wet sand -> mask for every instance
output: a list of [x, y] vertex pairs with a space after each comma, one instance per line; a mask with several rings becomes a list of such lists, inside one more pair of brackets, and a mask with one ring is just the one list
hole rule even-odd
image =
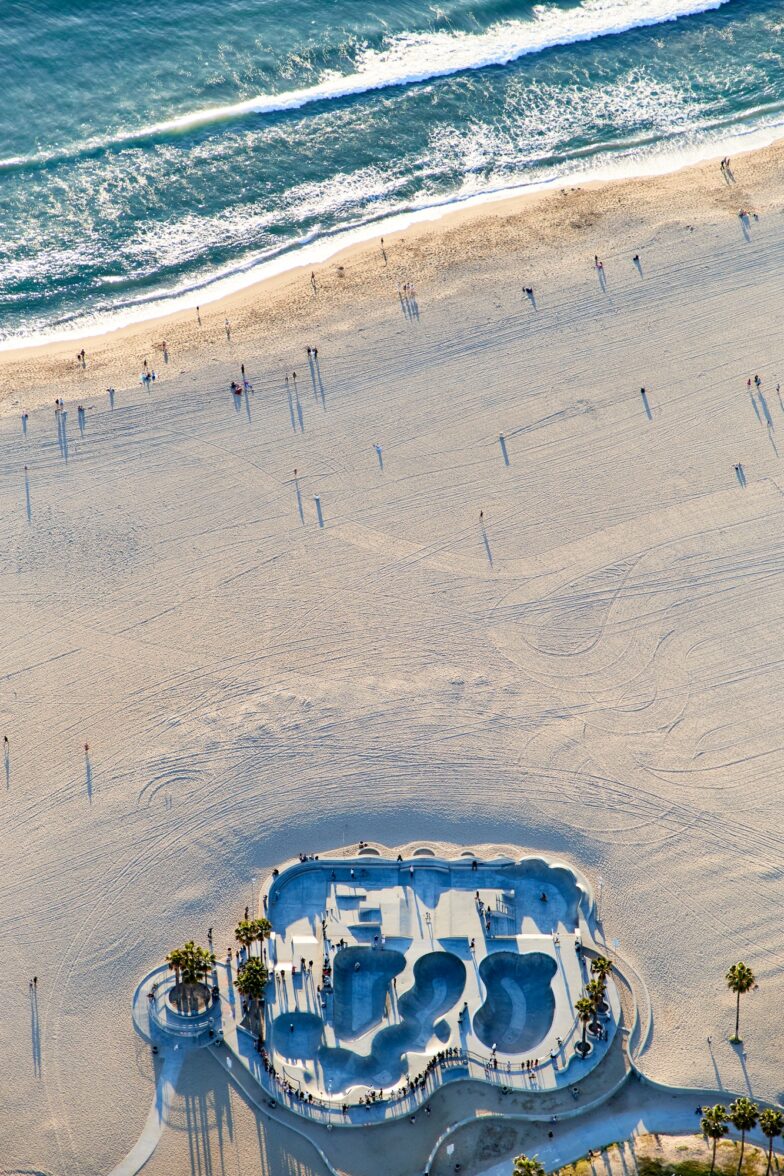
[[[213, 303], [98, 335], [0, 353], [0, 412], [20, 411], [64, 397], [68, 400], [98, 394], [110, 386], [123, 390], [137, 387], [146, 362], [158, 377], [154, 391], [182, 375], [221, 386], [238, 377], [240, 363], [251, 363], [265, 378], [274, 379], [297, 364], [302, 340], [331, 341], [359, 331], [383, 330], [389, 317], [400, 311], [400, 286], [409, 282], [428, 307], [469, 296], [479, 283], [495, 285], [504, 301], [519, 296], [523, 287], [558, 281], [568, 285], [581, 278], [597, 253], [606, 261], [629, 256], [687, 233], [723, 225], [743, 207], [762, 215], [781, 213], [784, 142], [736, 158], [733, 183], [721, 172], [716, 160], [662, 176], [594, 183], [522, 195], [478, 206], [452, 210], [435, 222], [422, 222], [379, 240], [350, 246], [320, 266], [295, 268]], [[76, 357], [85, 348], [84, 366]]]

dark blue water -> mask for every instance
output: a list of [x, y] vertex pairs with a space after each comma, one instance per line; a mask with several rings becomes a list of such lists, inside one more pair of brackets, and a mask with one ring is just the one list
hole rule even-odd
[[631, 172], [659, 166], [740, 137], [747, 143], [775, 136], [784, 116], [783, 8], [780, 0], [558, 0], [543, 4], [449, 0], [437, 7], [412, 0], [371, 5], [353, 0], [226, 0], [218, 6], [198, 0], [32, 0], [4, 0], [0, 14], [0, 339], [92, 325], [160, 310], [159, 300], [197, 290], [204, 303], [217, 276], [239, 284], [247, 271], [345, 230], [358, 231], [395, 214], [611, 166]]

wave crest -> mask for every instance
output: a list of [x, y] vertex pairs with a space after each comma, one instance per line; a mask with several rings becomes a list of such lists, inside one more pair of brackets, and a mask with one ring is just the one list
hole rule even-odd
[[[259, 94], [235, 103], [196, 110], [112, 137], [88, 139], [77, 151], [85, 153], [176, 133], [253, 114], [266, 114], [295, 110], [310, 105], [385, 89], [421, 83], [459, 73], [508, 64], [520, 58], [562, 45], [581, 42], [673, 21], [720, 8], [731, 0], [587, 0], [579, 7], [566, 10], [544, 4], [534, 9], [534, 19], [501, 21], [480, 33], [447, 32], [409, 33], [394, 35], [384, 49], [365, 49], [357, 59], [355, 71], [349, 74], [330, 72], [313, 86], [269, 94]], [[29, 157], [0, 160], [0, 169], [70, 157], [78, 152], [65, 150]]]

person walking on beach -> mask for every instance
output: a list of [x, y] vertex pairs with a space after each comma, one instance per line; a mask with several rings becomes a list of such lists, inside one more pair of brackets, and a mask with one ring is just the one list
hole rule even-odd
[[315, 273], [316, 272], [312, 271], [310, 279], [312, 287], [314, 294], [317, 294], [317, 289]]
[[231, 325], [229, 319], [225, 317], [224, 323], [227, 340], [231, 342]]

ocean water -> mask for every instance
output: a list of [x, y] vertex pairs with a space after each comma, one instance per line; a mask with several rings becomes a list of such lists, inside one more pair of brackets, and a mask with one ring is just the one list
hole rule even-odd
[[573, 176], [666, 169], [698, 154], [776, 138], [784, 122], [783, 0], [441, 0], [221, 0], [2, 0], [0, 16], [0, 334], [3, 346], [151, 315], [172, 304], [194, 305], [260, 275], [335, 247], [343, 234], [376, 235], [390, 217], [427, 215], [452, 203]]

